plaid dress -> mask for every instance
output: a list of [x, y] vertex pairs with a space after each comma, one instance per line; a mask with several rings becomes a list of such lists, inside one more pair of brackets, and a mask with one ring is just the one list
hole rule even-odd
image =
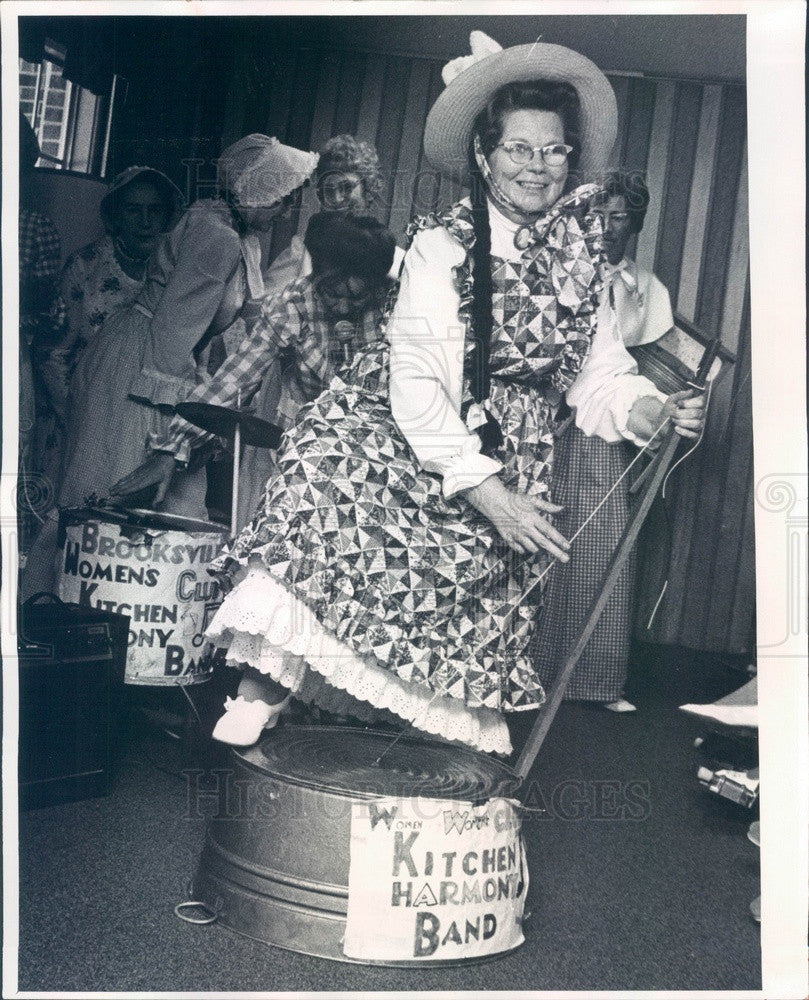
[[[284, 290], [263, 299], [259, 318], [251, 330], [220, 366], [211, 380], [192, 391], [189, 400], [225, 406], [235, 406], [238, 392], [244, 405], [254, 393], [257, 415], [284, 428], [292, 426], [300, 408], [319, 394], [341, 363], [340, 346], [334, 335], [335, 318], [329, 314], [315, 291], [313, 275], [306, 275], [291, 282]], [[269, 449], [246, 446], [241, 459], [238, 521], [242, 526], [252, 517], [275, 463], [273, 454]], [[383, 304], [389, 289], [386, 283], [353, 324], [352, 352], [379, 340]], [[173, 448], [182, 458], [189, 459], [192, 448], [213, 436], [176, 417], [169, 430]]]
[[25, 552], [36, 534], [43, 514], [52, 502], [58, 463], [52, 458], [60, 438], [61, 427], [43, 370], [44, 350], [59, 335], [64, 324], [65, 305], [57, 294], [56, 282], [61, 264], [61, 239], [51, 220], [40, 212], [21, 206], [19, 212], [19, 266], [20, 300], [19, 353], [21, 386], [19, 417], [19, 470], [26, 487], [20, 492], [19, 523], [21, 552]]
[[[55, 280], [58, 276], [61, 264], [61, 242], [58, 232], [50, 219], [38, 211], [21, 207], [19, 213], [19, 263], [21, 283], [30, 278]], [[45, 303], [46, 312], [51, 303]]]
[[[282, 443], [276, 473], [269, 479], [258, 514], [210, 569], [236, 581], [207, 633], [235, 663], [247, 663], [272, 675], [321, 707], [362, 717], [358, 700], [393, 711], [417, 728], [505, 753], [509, 748], [507, 733], [487, 742], [452, 711], [493, 715], [538, 707], [545, 697], [526, 649], [541, 598], [540, 579], [547, 557], [518, 558], [505, 546], [493, 526], [459, 494], [445, 499], [440, 477], [422, 471], [391, 413], [388, 383], [388, 344], [383, 342], [360, 353], [349, 370], [341, 372], [322, 395], [303, 409]], [[576, 376], [588, 352], [594, 326], [596, 281], [574, 306], [560, 304], [569, 275], [558, 263], [590, 263], [589, 250], [574, 221], [562, 219], [546, 243], [529, 247], [517, 262], [492, 257], [494, 331], [491, 344], [491, 411], [503, 427], [504, 443], [493, 456], [503, 463], [502, 479], [508, 486], [539, 498], [548, 495], [553, 447], [553, 403]], [[463, 316], [472, 299], [468, 254], [474, 241], [471, 213], [462, 204], [439, 217], [421, 221], [420, 226], [444, 225], [467, 251], [466, 263], [456, 270]], [[472, 338], [466, 337], [467, 358], [471, 357]], [[436, 700], [447, 704], [430, 716]]]
[[[244, 404], [274, 376], [279, 380], [275, 403], [265, 406], [263, 415], [285, 429], [293, 423], [300, 408], [319, 394], [340, 363], [340, 346], [334, 336], [335, 317], [330, 316], [315, 291], [313, 277], [309, 275], [295, 280], [281, 294], [268, 296], [262, 301], [259, 317], [248, 335], [217, 369], [213, 378], [193, 389], [187, 400], [228, 407], [235, 406], [239, 393]], [[389, 286], [383, 285], [375, 299], [353, 325], [353, 351], [378, 341], [380, 335], [379, 325]], [[175, 454], [187, 461], [194, 447], [214, 436], [175, 416], [169, 432]], [[279, 363], [276, 373], [271, 367], [276, 358]]]

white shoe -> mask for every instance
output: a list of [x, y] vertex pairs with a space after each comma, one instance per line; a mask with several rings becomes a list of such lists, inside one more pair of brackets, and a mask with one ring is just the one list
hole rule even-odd
[[271, 705], [259, 699], [249, 702], [242, 696], [232, 699], [228, 697], [225, 702], [225, 711], [216, 724], [212, 733], [212, 738], [234, 746], [250, 746], [256, 743], [264, 730], [275, 726], [282, 711], [290, 701], [290, 694], [282, 702]]
[[635, 705], [634, 705], [625, 699], [621, 698], [608, 703], [604, 703], [603, 706], [607, 710], [618, 713], [623, 713], [634, 712], [637, 710]]

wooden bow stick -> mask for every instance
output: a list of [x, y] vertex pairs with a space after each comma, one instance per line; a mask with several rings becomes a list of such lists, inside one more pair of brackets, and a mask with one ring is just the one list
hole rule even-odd
[[[579, 633], [564, 661], [563, 665], [550, 690], [516, 764], [515, 772], [522, 781], [531, 770], [560, 704], [575, 667], [597, 624], [652, 505], [666, 477], [682, 438], [672, 425], [667, 432], [662, 445], [643, 473], [646, 484], [642, 495], [626, 526], [589, 609]], [[708, 343], [703, 355], [692, 386], [699, 391], [704, 389], [708, 374], [720, 347], [720, 339]], [[507, 622], [531, 591], [537, 586], [552, 567], [551, 562], [522, 596], [520, 603], [512, 607]], [[588, 516], [586, 525], [630, 470], [627, 469]], [[404, 730], [382, 751], [374, 763], [378, 765], [404, 735]], [[427, 703], [421, 716], [424, 716], [437, 698], [447, 692], [440, 686]], [[470, 652], [473, 657], [489, 640], [485, 640]], [[637, 461], [648, 448], [650, 441], [633, 461]], [[655, 433], [654, 438], [664, 428], [664, 423]]]
[[[604, 573], [581, 628], [568, 653], [543, 705], [515, 766], [515, 772], [523, 781], [532, 768], [561, 702], [576, 665], [599, 620], [651, 507], [665, 479], [681, 440], [673, 426], [668, 431], [662, 445], [648, 467], [645, 485], [607, 568]], [[712, 364], [719, 350], [720, 342], [718, 338], [707, 345], [694, 380], [695, 389], [703, 389]]]

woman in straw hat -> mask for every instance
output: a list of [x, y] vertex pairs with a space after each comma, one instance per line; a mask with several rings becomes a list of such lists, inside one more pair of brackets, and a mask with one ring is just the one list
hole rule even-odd
[[[61, 485], [57, 498], [59, 507], [81, 505], [90, 494], [106, 495], [111, 485], [148, 457], [149, 441], [165, 436], [174, 406], [185, 399], [206, 375], [198, 356], [213, 336], [227, 328], [250, 300], [263, 295], [260, 234], [267, 232], [299, 188], [309, 180], [317, 164], [317, 155], [283, 145], [276, 138], [252, 133], [225, 149], [216, 165], [220, 198], [197, 200], [162, 239], [148, 261], [145, 282], [133, 305], [112, 315], [83, 356], [72, 379], [68, 409], [70, 414]], [[206, 518], [204, 467], [177, 478], [164, 501], [164, 509], [190, 517]]]
[[413, 225], [399, 294], [387, 320], [385, 344], [359, 352], [351, 368], [303, 411], [283, 442], [278, 466], [253, 520], [213, 567], [234, 584], [207, 633], [244, 672], [238, 697], [229, 703], [217, 737], [235, 744], [253, 743], [275, 719], [288, 691], [338, 713], [376, 719], [382, 709], [419, 729], [487, 751], [508, 753], [511, 747], [505, 714], [537, 707], [545, 698], [527, 649], [541, 599], [541, 579], [551, 557], [567, 560], [568, 542], [552, 527], [549, 491], [555, 409], [565, 393], [586, 433], [609, 426], [617, 433], [645, 440], [668, 415], [688, 434], [701, 422], [701, 405], [664, 400], [635, 369], [599, 312], [600, 224], [587, 208], [593, 187], [571, 189], [575, 169], [582, 177], [602, 171], [616, 132], [616, 103], [607, 79], [589, 60], [559, 46], [536, 44], [504, 50], [475, 32], [472, 55], [445, 68], [446, 89], [429, 112], [424, 149], [438, 169], [470, 180], [471, 198]]

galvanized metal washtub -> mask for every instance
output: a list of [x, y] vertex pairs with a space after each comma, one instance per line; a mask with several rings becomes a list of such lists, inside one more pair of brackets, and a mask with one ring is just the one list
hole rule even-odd
[[[519, 782], [512, 770], [497, 760], [458, 746], [406, 736], [395, 739], [395, 734], [348, 727], [281, 726], [252, 748], [231, 753], [232, 768], [216, 771], [217, 786], [202, 793], [213, 809], [196, 875], [189, 886], [192, 900], [177, 907], [178, 915], [186, 919], [201, 905], [206, 915], [190, 922], [216, 923], [264, 943], [323, 958], [354, 962], [343, 951], [349, 895], [349, 849], [353, 803], [418, 795], [429, 799], [484, 803], [493, 798], [513, 796]], [[362, 960], [365, 964], [441, 966], [485, 960], [470, 958], [374, 962]]]

